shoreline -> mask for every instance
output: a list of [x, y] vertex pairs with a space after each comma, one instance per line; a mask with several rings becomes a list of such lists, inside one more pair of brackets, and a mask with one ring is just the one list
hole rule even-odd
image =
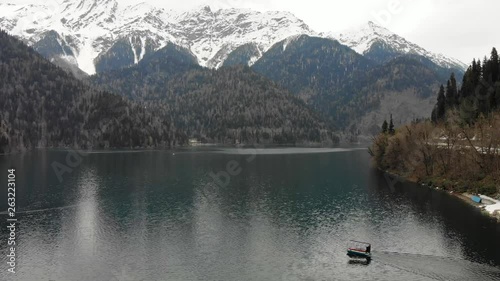
[[470, 198], [471, 194], [465, 193], [450, 192], [449, 194], [454, 196], [460, 199], [466, 203], [479, 209], [483, 215], [485, 215], [494, 219], [499, 223], [500, 223], [500, 210], [495, 211], [497, 212], [491, 213], [485, 210], [484, 206], [488, 206], [487, 205], [476, 203]]
[[404, 177], [392, 172], [379, 169], [382, 172], [398, 178], [408, 182], [412, 183], [438, 191], [442, 191], [447, 193], [449, 195], [459, 199], [471, 206], [478, 208], [482, 214], [487, 216], [496, 220], [497, 223], [500, 223], [500, 209], [495, 211], [491, 213], [485, 210], [486, 205], [474, 202], [470, 197], [472, 195], [466, 192], [462, 193], [454, 191], [448, 191], [443, 188], [436, 186], [432, 186], [427, 184], [423, 181], [418, 181], [420, 180]]
[[102, 151], [111, 152], [136, 152], [159, 151], [176, 151], [188, 149], [220, 148], [260, 148], [264, 149], [273, 148], [344, 148], [361, 147], [365, 148], [369, 145], [365, 143], [346, 144], [348, 143], [340, 143], [329, 145], [323, 145], [318, 143], [314, 144], [306, 144], [302, 143], [292, 144], [231, 144], [209, 143], [203, 143], [205, 144], [187, 145], [179, 145], [171, 147], [139, 147], [131, 148], [127, 147], [121, 148], [117, 147], [109, 148], [87, 148], [87, 149], [71, 147], [35, 147], [31, 149], [28, 149], [13, 151], [6, 153], [0, 153], [0, 156], [18, 155], [35, 151], [43, 150], [64, 151], [72, 151], [93, 153]]

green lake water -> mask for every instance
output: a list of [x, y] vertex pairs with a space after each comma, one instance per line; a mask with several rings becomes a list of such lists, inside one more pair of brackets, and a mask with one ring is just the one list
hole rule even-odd
[[[112, 151], [92, 152], [76, 158], [67, 151], [40, 150], [20, 155], [0, 156], [0, 169], [5, 188], [0, 196], [0, 218], [4, 226], [7, 219], [7, 169], [16, 168], [17, 254], [16, 275], [6, 272], [8, 230], [3, 226], [1, 232], [0, 280], [307, 280], [500, 280], [500, 224], [483, 215], [475, 208], [448, 194], [412, 184], [394, 181], [372, 168], [367, 149], [319, 149], [279, 148], [258, 150], [248, 149], [214, 149], [171, 151]], [[371, 262], [351, 261], [345, 254], [350, 239], [372, 242], [373, 258]], [[55, 162], [72, 169], [58, 177], [53, 167]]]

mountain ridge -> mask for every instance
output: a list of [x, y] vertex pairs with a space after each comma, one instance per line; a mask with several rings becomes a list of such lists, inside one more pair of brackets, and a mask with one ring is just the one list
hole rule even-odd
[[[69, 48], [74, 55], [63, 57], [63, 53], [56, 55], [90, 74], [94, 74], [96, 69], [105, 70], [130, 66], [139, 62], [145, 54], [158, 50], [170, 42], [189, 49], [195, 54], [201, 67], [220, 68], [229, 56], [232, 60], [231, 53], [248, 44], [253, 44], [251, 52], [245, 55], [245, 62], [250, 66], [276, 43], [293, 36], [304, 35], [324, 37], [337, 40], [343, 44], [355, 49], [362, 54], [367, 50], [358, 48], [363, 44], [370, 47], [373, 40], [364, 42], [349, 40], [335, 33], [318, 33], [310, 28], [306, 23], [289, 12], [278, 11], [260, 12], [247, 9], [215, 9], [205, 5], [186, 11], [176, 11], [159, 8], [143, 3], [126, 6], [121, 5], [115, 0], [53, 0], [45, 4], [10, 4], [0, 3], [0, 27], [23, 39], [28, 45], [33, 45], [42, 40], [47, 32], [54, 31], [63, 39], [60, 48]], [[370, 37], [366, 39], [378, 39], [390, 46], [405, 44], [420, 54], [426, 56], [439, 65], [465, 70], [465, 65], [456, 60], [437, 55], [406, 40], [400, 36], [396, 36], [394, 42], [389, 40], [392, 36]], [[103, 57], [124, 56], [122, 52], [114, 50], [125, 47], [131, 49], [133, 55], [127, 50], [126, 58], [115, 65], [113, 60], [104, 62], [108, 66], [101, 69], [97, 66]], [[384, 34], [395, 34], [385, 29]], [[402, 50], [397, 50], [396, 54], [403, 54]], [[129, 41], [125, 46], [122, 41]], [[384, 29], [378, 26], [374, 29]], [[121, 44], [121, 48], [114, 45]], [[371, 21], [368, 26], [374, 25]]]
[[[95, 74], [94, 60], [101, 54], [112, 48], [116, 41], [133, 36], [141, 37], [141, 43], [148, 39], [152, 41], [154, 50], [160, 49], [169, 42], [188, 48], [197, 56], [200, 65], [215, 68], [220, 66], [227, 55], [214, 56], [225, 47], [229, 52], [244, 44], [252, 42], [256, 43], [262, 52], [277, 42], [295, 34], [315, 34], [305, 23], [288, 12], [261, 12], [248, 10], [228, 9], [213, 11], [208, 7], [182, 12], [169, 11], [148, 5], [121, 6], [114, 0], [84, 0], [80, 1], [64, 0], [58, 5], [30, 4], [0, 4], [0, 27], [23, 39], [30, 46], [43, 39], [42, 34], [53, 29], [62, 37], [71, 39], [70, 45], [80, 68], [89, 74]], [[146, 47], [143, 42], [142, 49]]]
[[276, 44], [257, 61], [251, 68], [284, 87], [302, 99], [310, 106], [325, 116], [339, 128], [349, 131], [350, 136], [362, 135], [366, 136], [378, 131], [378, 126], [388, 114], [392, 113], [404, 122], [410, 122], [414, 119], [425, 118], [432, 109], [433, 93], [450, 73], [447, 69], [438, 66], [428, 59], [418, 55], [406, 55], [398, 56], [382, 63], [378, 63], [360, 54], [337, 41], [324, 38], [304, 35], [284, 40]]
[[423, 56], [428, 58], [436, 64], [442, 67], [464, 71], [467, 67], [466, 64], [456, 59], [446, 57], [444, 55], [431, 52], [423, 48], [418, 45], [407, 40], [401, 36], [371, 21], [366, 24], [338, 32], [323, 33], [322, 36], [337, 40], [341, 43], [350, 47], [358, 53], [366, 56], [376, 61], [378, 60], [376, 56], [373, 56], [374, 48], [380, 47], [386, 50], [388, 49], [395, 54], [378, 62], [385, 62], [399, 55], [413, 54]]

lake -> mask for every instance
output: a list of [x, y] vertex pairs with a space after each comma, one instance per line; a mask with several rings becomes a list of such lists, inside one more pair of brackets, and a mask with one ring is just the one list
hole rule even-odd
[[[8, 168], [16, 168], [16, 208], [18, 220], [15, 275], [6, 272], [8, 229], [2, 227], [0, 280], [293, 280], [500, 280], [500, 224], [481, 214], [479, 210], [448, 194], [389, 178], [372, 167], [367, 150], [362, 148], [312, 149], [290, 148], [256, 149], [205, 148], [170, 151], [97, 151], [79, 156], [71, 152], [59, 150], [39, 150], [21, 155], [0, 156], [0, 170], [6, 187]], [[349, 260], [346, 251], [349, 239], [372, 242], [373, 260], [369, 263]], [[5, 187], [0, 197], [1, 219], [4, 224], [7, 219], [7, 193]]]

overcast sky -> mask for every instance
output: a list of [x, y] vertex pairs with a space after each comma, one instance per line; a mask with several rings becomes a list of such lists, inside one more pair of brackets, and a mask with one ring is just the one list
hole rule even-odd
[[[500, 47], [499, 13], [500, 9], [500, 1], [496, 0], [334, 0], [304, 0], [300, 1], [288, 0], [168, 0], [161, 1], [154, 0], [143, 0], [151, 4], [171, 9], [180, 10], [187, 9], [206, 4], [216, 8], [227, 7], [240, 7], [263, 11], [268, 10], [283, 10], [290, 11], [303, 20], [312, 28], [317, 31], [339, 31], [371, 20], [412, 41], [431, 51], [440, 53], [457, 58], [468, 64], [476, 57], [482, 57], [490, 53], [492, 46]], [[136, 3], [142, 0], [117, 0], [127, 3]]]

